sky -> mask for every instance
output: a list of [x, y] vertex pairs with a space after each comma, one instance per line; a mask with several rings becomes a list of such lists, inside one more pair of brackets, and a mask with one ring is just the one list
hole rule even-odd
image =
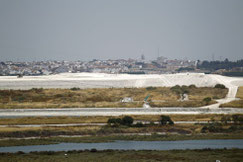
[[212, 60], [223, 60], [226, 58], [233, 60], [243, 59], [243, 0], [0, 0], [0, 61], [25, 61], [68, 60], [72, 61], [79, 60], [85, 61], [95, 59], [139, 59], [143, 53], [146, 60], [151, 60], [155, 59], [159, 56], [163, 56], [169, 59]]

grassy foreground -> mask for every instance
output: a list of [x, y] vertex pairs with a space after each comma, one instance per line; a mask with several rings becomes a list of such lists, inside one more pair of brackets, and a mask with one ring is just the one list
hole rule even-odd
[[[149, 99], [151, 104], [155, 107], [160, 106], [176, 107], [180, 106], [185, 107], [196, 107], [203, 106], [209, 104], [215, 103], [214, 100], [207, 102], [203, 101], [203, 99], [209, 97], [213, 99], [218, 99], [223, 98], [226, 96], [228, 90], [226, 89], [207, 87], [183, 86], [178, 88], [160, 87], [134, 88], [102, 88], [80, 89], [76, 88], [66, 89], [42, 89], [20, 90], [0, 90], [0, 108], [51, 108], [74, 107], [142, 107], [144, 98], [148, 95], [150, 95]], [[189, 97], [189, 101], [182, 102], [178, 100], [182, 91], [187, 92]], [[125, 97], [132, 97], [134, 101], [129, 103], [123, 103], [119, 101]]]
[[237, 91], [236, 99], [237, 98], [239, 98], [239, 100], [237, 100], [227, 103], [220, 105], [220, 107], [228, 107], [239, 108], [243, 108], [243, 87], [239, 87]]
[[235, 162], [243, 160], [243, 149], [203, 149], [201, 150], [182, 150], [160, 151], [135, 151], [111, 150], [98, 151], [94, 150], [79, 151], [57, 152], [36, 152], [25, 154], [20, 152], [13, 154], [1, 154], [0, 161], [6, 162], [10, 161], [27, 162], [33, 162], [44, 161], [48, 162], [73, 161], [104, 161], [108, 162], [121, 161], [193, 161], [202, 162], [209, 161], [215, 162], [217, 159], [223, 162], [227, 161], [231, 161]]

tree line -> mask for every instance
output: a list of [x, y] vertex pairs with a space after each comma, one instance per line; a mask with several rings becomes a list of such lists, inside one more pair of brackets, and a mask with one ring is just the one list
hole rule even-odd
[[208, 70], [213, 71], [221, 69], [231, 70], [230, 69], [239, 67], [243, 67], [243, 59], [235, 61], [229, 61], [227, 58], [223, 61], [203, 61], [202, 63], [198, 63], [197, 68], [200, 69]]

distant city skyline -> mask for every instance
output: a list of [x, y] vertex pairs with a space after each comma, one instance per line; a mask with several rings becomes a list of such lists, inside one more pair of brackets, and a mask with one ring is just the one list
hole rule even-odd
[[139, 59], [143, 53], [146, 60], [155, 60], [158, 56], [163, 56], [170, 59], [209, 60], [223, 60], [227, 58], [230, 60], [236, 60], [243, 59], [243, 0], [121, 0], [51, 0], [53, 1], [45, 0], [0, 0], [0, 61], [21, 61], [64, 60], [73, 61], [77, 60], [86, 61], [94, 59], [99, 59], [103, 60], [112, 59]]

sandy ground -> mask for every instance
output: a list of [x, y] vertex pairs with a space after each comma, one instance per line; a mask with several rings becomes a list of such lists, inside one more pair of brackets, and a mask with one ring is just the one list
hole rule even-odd
[[208, 75], [201, 73], [189, 73], [169, 74], [165, 74], [157, 75], [159, 74], [141, 75], [117, 74], [91, 73], [63, 73], [61, 74], [45, 76], [26, 76], [22, 78], [18, 78], [15, 76], [0, 76], [0, 89], [19, 89], [42, 88], [70, 88], [74, 87], [85, 88], [94, 88], [117, 87], [140, 87], [157, 86], [161, 86], [170, 87], [176, 85], [189, 85], [194, 84], [199, 87], [209, 86], [213, 86], [218, 83], [229, 83], [236, 86], [243, 85], [243, 79], [239, 78], [234, 78], [215, 75]]
[[189, 73], [167, 74], [160, 74], [139, 75], [117, 74], [91, 73], [62, 73], [62, 74], [42, 76], [25, 76], [22, 78], [18, 78], [15, 76], [0, 76], [0, 89], [19, 89], [42, 88], [70, 88], [74, 87], [85, 88], [93, 88], [116, 87], [140, 87], [157, 86], [161, 86], [170, 87], [176, 85], [189, 85], [194, 84], [199, 87], [209, 86], [213, 86], [218, 83], [225, 84], [228, 86], [234, 85], [235, 86], [243, 86], [243, 78], [231, 77], [227, 77], [218, 75], [198, 73]]

